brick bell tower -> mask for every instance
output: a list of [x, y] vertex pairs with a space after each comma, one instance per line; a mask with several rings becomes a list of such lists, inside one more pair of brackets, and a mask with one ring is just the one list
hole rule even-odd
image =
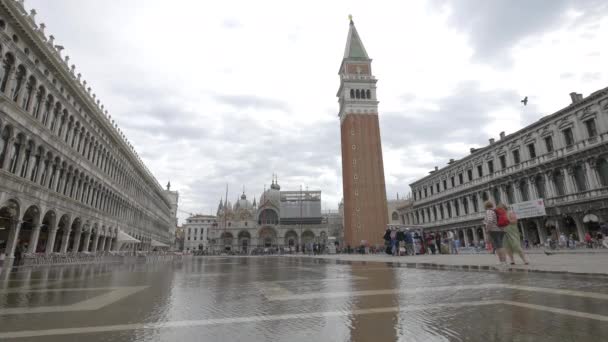
[[344, 212], [344, 230], [345, 242], [355, 247], [365, 240], [371, 245], [383, 243], [383, 235], [388, 222], [388, 214], [378, 113], [378, 103], [376, 95], [376, 80], [371, 71], [371, 60], [368, 56], [351, 17], [344, 56], [339, 72], [341, 84], [336, 96], [339, 98], [339, 114], [341, 129], [341, 136]]

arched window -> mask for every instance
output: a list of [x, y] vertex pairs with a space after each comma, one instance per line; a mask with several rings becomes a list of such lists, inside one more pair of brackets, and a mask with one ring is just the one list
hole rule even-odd
[[32, 75], [27, 82], [25, 93], [22, 100], [21, 106], [25, 111], [29, 111], [29, 108], [33, 98], [36, 87], [36, 80]]
[[20, 65], [17, 69], [17, 71], [15, 77], [15, 82], [16, 82], [14, 87], [12, 90], [11, 99], [16, 102], [18, 99], [19, 94], [22, 89], [25, 82], [26, 72], [24, 65]]
[[48, 121], [51, 114], [51, 112], [54, 100], [52, 95], [49, 94], [45, 103], [44, 102], [42, 118], [41, 120], [43, 125], [47, 126]]
[[447, 209], [447, 213], [449, 218], [453, 217], [452, 216], [452, 212], [451, 207], [452, 207], [448, 201]]
[[24, 156], [22, 166], [20, 171], [19, 169], [19, 176], [24, 178], [27, 177], [27, 170], [29, 166], [31, 157], [33, 152], [33, 143], [30, 142], [26, 148], [24, 152]]
[[545, 199], [546, 193], [544, 178], [540, 175], [537, 175], [535, 179], [535, 184], [536, 188], [539, 198]]
[[489, 199], [488, 194], [485, 190], [482, 194], [482, 200], [484, 201], [488, 201]]
[[371, 99], [371, 92], [368, 88], [366, 91], [366, 97], [367, 99]]
[[358, 88], [356, 91], [356, 98], [359, 99], [361, 98], [360, 90]]
[[444, 209], [442, 203], [439, 208], [439, 211], [441, 219], [442, 219], [446, 218], [444, 216]]
[[44, 87], [40, 86], [38, 89], [36, 96], [32, 113], [35, 118], [38, 119], [42, 110], [45, 96], [46, 94]]
[[434, 205], [433, 208], [433, 217], [435, 221], [438, 220], [437, 211], [436, 207]]
[[8, 143], [10, 135], [10, 131], [8, 127], [6, 127], [2, 133], [0, 137], [0, 169], [4, 163], [4, 159], [9, 148]]
[[398, 216], [397, 212], [393, 212], [392, 215], [392, 220], [395, 221], [399, 219]]
[[355, 98], [355, 91], [354, 89], [350, 89], [350, 98], [352, 98], [350, 99]]
[[600, 182], [602, 186], [608, 186], [608, 161], [604, 158], [602, 158], [598, 160], [597, 165], [597, 170]]
[[9, 172], [16, 174], [17, 170], [17, 164], [21, 150], [21, 143], [20, 139], [15, 139], [15, 140], [11, 147], [11, 158], [9, 166]]
[[462, 201], [464, 212], [465, 215], [469, 214], [468, 201], [466, 197], [462, 199]]
[[14, 65], [14, 57], [10, 54], [7, 53], [4, 58], [2, 67], [0, 71], [0, 92], [5, 92], [11, 75], [10, 74]]
[[51, 131], [54, 132], [57, 126], [57, 122], [60, 120], [61, 106], [60, 102], [57, 102], [55, 105], [52, 116], [50, 128]]
[[523, 179], [520, 183], [520, 189], [522, 200], [523, 201], [528, 201], [530, 200], [528, 184]]
[[42, 148], [39, 148], [37, 153], [34, 159], [34, 164], [32, 167], [31, 175], [30, 180], [33, 182], [35, 182], [38, 175], [40, 169], [43, 156], [43, 152], [44, 153]]
[[587, 186], [585, 172], [582, 165], [577, 165], [574, 169], [574, 177], [577, 189], [577, 191], [585, 191], [587, 190]]
[[562, 196], [565, 195], [565, 183], [563, 174], [560, 170], [556, 170], [553, 175], [553, 179], [555, 187], [556, 192], [558, 196]]
[[258, 223], [261, 224], [270, 224], [275, 225], [279, 223], [279, 219], [277, 214], [274, 210], [270, 209], [263, 209], [259, 216]]

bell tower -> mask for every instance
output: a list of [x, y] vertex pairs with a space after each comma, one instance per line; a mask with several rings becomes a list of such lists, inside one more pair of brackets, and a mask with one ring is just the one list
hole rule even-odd
[[342, 165], [344, 208], [344, 231], [346, 243], [353, 247], [359, 245], [363, 239], [371, 244], [381, 244], [388, 220], [386, 192], [378, 114], [378, 103], [376, 95], [376, 78], [372, 75], [371, 62], [355, 27], [351, 16], [344, 57], [339, 70], [340, 87], [337, 93], [339, 100], [339, 113], [341, 133]]

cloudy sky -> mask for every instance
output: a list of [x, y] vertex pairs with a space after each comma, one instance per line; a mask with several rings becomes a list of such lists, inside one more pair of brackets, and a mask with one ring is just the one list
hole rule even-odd
[[[562, 0], [356, 1], [303, 1], [87, 0], [26, 0], [26, 7], [38, 9], [37, 21], [47, 23], [47, 34], [53, 34], [112, 115], [162, 185], [169, 180], [180, 193], [180, 219], [192, 212], [213, 213], [228, 184], [230, 200], [234, 201], [244, 186], [250, 198], [261, 193], [275, 172], [283, 189], [299, 189], [300, 185], [323, 191], [324, 209], [336, 209], [342, 194], [337, 91], [339, 85], [338, 70], [343, 54], [348, 26], [347, 14], [352, 14], [379, 81], [380, 119], [388, 197], [409, 193], [408, 183], [427, 174], [435, 166], [443, 167], [449, 159], [465, 156], [471, 147], [480, 147], [503, 130], [510, 133], [569, 104], [569, 92], [589, 93], [608, 85], [608, 17], [608, 7], [604, 0]], [[526, 95], [531, 101], [525, 108], [518, 102]]]

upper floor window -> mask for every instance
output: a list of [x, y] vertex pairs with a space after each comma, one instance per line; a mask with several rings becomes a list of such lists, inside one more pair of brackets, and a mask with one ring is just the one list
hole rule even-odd
[[507, 166], [506, 162], [506, 158], [505, 155], [501, 155], [499, 158], [499, 162], [500, 162], [501, 169], [505, 169]]
[[447, 188], [447, 180], [443, 180], [443, 189], [446, 190]]
[[436, 192], [438, 192], [439, 194], [440, 190], [440, 183], [436, 183]]
[[455, 177], [452, 176], [451, 179], [451, 186], [454, 187], [455, 187]]
[[590, 138], [597, 136], [597, 131], [595, 121], [595, 119], [590, 119], [584, 122], [585, 124], [588, 136]]
[[434, 191], [434, 189], [432, 185], [428, 188], [430, 189], [430, 194], [433, 195]]
[[488, 168], [488, 170], [489, 174], [493, 174], [494, 172], [494, 168], [493, 161], [491, 160], [487, 162]]
[[520, 162], [520, 157], [519, 150], [515, 150], [512, 152], [514, 164], [519, 164]]
[[548, 153], [553, 152], [554, 149], [553, 144], [552, 137], [550, 136], [548, 136], [544, 138], [545, 146]]
[[574, 144], [574, 140], [573, 133], [571, 128], [567, 128], [562, 131], [562, 132], [564, 139], [565, 144], [566, 146], [570, 146]]
[[527, 145], [529, 156], [531, 159], [536, 157], [535, 145], [532, 143]]
[[424, 188], [424, 196], [427, 197], [428, 197], [428, 195], [427, 188]]
[[461, 186], [464, 182], [463, 174], [461, 173], [458, 175], [459, 179], [459, 183]]
[[469, 181], [472, 181], [473, 179], [473, 173], [472, 169], [468, 169], [470, 170], [467, 170], [467, 176]]
[[478, 177], [480, 177], [480, 179], [483, 175], [483, 169], [482, 165], [478, 165], [477, 167]]

